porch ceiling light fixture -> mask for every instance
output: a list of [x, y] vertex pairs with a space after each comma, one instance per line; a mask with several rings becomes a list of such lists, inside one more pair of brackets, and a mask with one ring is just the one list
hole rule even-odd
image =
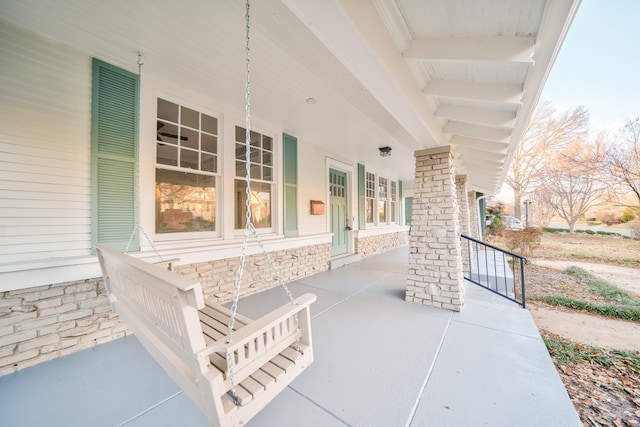
[[316, 98], [310, 97], [306, 99], [306, 103], [312, 105], [312, 104], [316, 104], [317, 102]]
[[380, 156], [385, 157], [387, 157], [391, 155], [392, 148], [388, 146], [384, 146], [386, 147], [381, 147], [379, 148]]

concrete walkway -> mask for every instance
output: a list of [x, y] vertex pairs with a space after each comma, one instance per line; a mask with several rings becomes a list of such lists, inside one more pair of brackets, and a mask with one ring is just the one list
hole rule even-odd
[[[472, 285], [467, 288], [466, 305], [460, 314], [405, 302], [404, 297], [408, 252], [406, 247], [303, 279], [290, 286], [294, 295], [313, 291], [319, 299], [312, 307], [315, 363], [249, 423], [248, 427], [324, 426], [538, 426], [542, 425], [581, 426], [580, 422], [528, 311]], [[131, 336], [46, 363], [0, 378], [0, 424], [10, 426], [206, 426], [205, 417], [147, 354], [135, 338]], [[239, 311], [255, 318], [287, 300], [281, 289], [273, 289], [240, 301]]]
[[587, 345], [614, 350], [623, 350], [640, 352], [640, 323], [631, 321], [603, 317], [592, 314], [570, 310], [563, 310], [542, 305], [538, 306], [527, 305], [538, 328], [561, 336], [569, 340]]

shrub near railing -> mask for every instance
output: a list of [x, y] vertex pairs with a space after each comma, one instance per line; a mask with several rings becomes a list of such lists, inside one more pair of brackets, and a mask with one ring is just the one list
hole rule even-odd
[[525, 257], [530, 257], [533, 253], [534, 250], [540, 246], [543, 232], [540, 228], [534, 227], [528, 227], [522, 230], [504, 230], [503, 235], [504, 243], [509, 251], [518, 253]]

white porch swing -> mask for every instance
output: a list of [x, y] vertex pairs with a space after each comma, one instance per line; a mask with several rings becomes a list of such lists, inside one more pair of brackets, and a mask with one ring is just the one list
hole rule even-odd
[[[316, 300], [315, 294], [307, 294], [294, 299], [261, 241], [252, 222], [250, 201], [251, 197], [250, 164], [246, 162], [246, 226], [231, 309], [204, 300], [200, 283], [158, 266], [149, 264], [101, 245], [96, 245], [97, 252], [111, 305], [152, 356], [205, 414], [211, 426], [233, 426], [244, 425], [313, 362], [313, 356], [310, 323], [310, 304]], [[254, 236], [290, 301], [259, 319], [254, 321], [237, 313], [237, 309], [249, 235]], [[246, 158], [249, 159], [250, 141], [250, 62], [249, 57], [250, 3], [246, 1]]]

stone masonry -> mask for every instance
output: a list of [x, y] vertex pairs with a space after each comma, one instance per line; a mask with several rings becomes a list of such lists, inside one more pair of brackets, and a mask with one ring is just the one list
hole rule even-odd
[[412, 220], [410, 236], [409, 270], [407, 283], [406, 300], [429, 305], [460, 311], [464, 302], [464, 293], [457, 194], [453, 164], [453, 153], [450, 147], [440, 147], [415, 152], [416, 164]]
[[[176, 266], [175, 271], [200, 282], [206, 299], [221, 302], [227, 302], [232, 300], [239, 263], [239, 258], [228, 258], [181, 266]], [[290, 282], [328, 269], [330, 257], [330, 243], [271, 252], [269, 254], [284, 282]], [[263, 253], [246, 256], [240, 296], [246, 296], [277, 285], [277, 278], [267, 259]]]
[[128, 329], [111, 310], [106, 296], [103, 281], [99, 278], [4, 292], [0, 292], [0, 376], [55, 358], [119, 338], [131, 333]]
[[[110, 308], [102, 278], [84, 280], [4, 292], [0, 292], [0, 376], [12, 373], [18, 370], [119, 338], [132, 333]], [[175, 267], [176, 271], [201, 282], [206, 299], [221, 302], [229, 301], [232, 297], [239, 259], [233, 258]], [[272, 252], [271, 256], [285, 282], [294, 280], [329, 269], [330, 243]], [[270, 266], [264, 255], [247, 256], [241, 291], [242, 296], [257, 292], [277, 284]]]
[[[455, 179], [456, 187], [456, 193], [458, 204], [458, 215], [460, 227], [460, 233], [469, 236], [471, 235], [470, 216], [470, 211], [468, 202], [467, 187], [467, 175], [457, 175]], [[468, 245], [466, 240], [461, 242], [462, 246], [462, 255], [463, 271], [470, 272], [471, 252]]]
[[458, 204], [458, 214], [461, 234], [470, 235], [470, 208], [468, 203], [467, 188], [467, 175], [457, 175], [455, 179], [456, 187], [456, 193]]
[[363, 257], [367, 257], [378, 254], [406, 245], [408, 242], [408, 232], [406, 231], [389, 233], [365, 237], [360, 237], [355, 240], [355, 252], [359, 254]]
[[468, 191], [468, 202], [470, 217], [470, 226], [471, 224], [470, 236], [478, 240], [480, 240], [478, 208], [476, 198], [476, 191]]

